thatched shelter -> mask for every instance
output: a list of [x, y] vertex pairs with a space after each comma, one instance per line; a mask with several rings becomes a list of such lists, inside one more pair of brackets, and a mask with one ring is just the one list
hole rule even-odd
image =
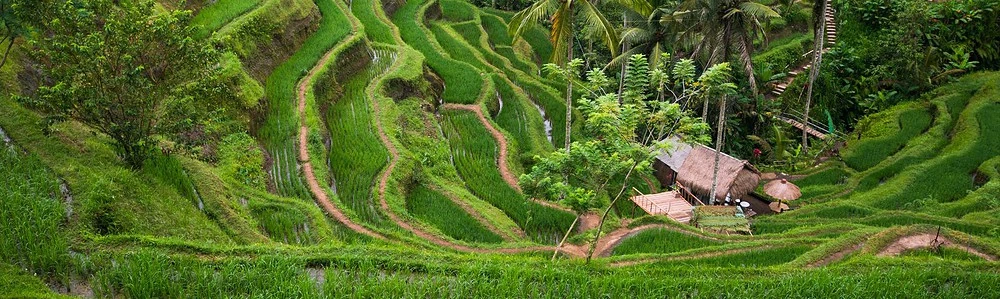
[[653, 167], [656, 172], [656, 176], [661, 185], [666, 186], [670, 186], [676, 184], [677, 175], [689, 153], [691, 152], [692, 146], [689, 144], [681, 142], [677, 137], [671, 137], [665, 141], [670, 144], [669, 150], [661, 153], [654, 162]]
[[[654, 167], [657, 171], [657, 176], [663, 184], [679, 183], [698, 196], [706, 199], [710, 196], [713, 180], [716, 151], [706, 146], [700, 144], [688, 145], [679, 145], [673, 147], [674, 151], [661, 154], [654, 163]], [[716, 191], [716, 201], [724, 200], [728, 194], [733, 199], [738, 199], [744, 197], [755, 189], [759, 182], [761, 173], [755, 167], [745, 160], [741, 160], [723, 153], [719, 156], [719, 174]], [[672, 182], [664, 182], [667, 178]], [[674, 142], [676, 138], [668, 141]]]

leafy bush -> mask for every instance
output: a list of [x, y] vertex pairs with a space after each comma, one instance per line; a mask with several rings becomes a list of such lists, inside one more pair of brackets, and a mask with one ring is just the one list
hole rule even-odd
[[229, 178], [248, 186], [264, 186], [266, 183], [266, 174], [262, 168], [264, 161], [264, 156], [254, 139], [246, 133], [237, 133], [225, 136], [220, 144], [220, 157], [218, 166], [223, 177]]
[[812, 34], [798, 34], [773, 42], [768, 49], [761, 53], [754, 56], [753, 60], [755, 67], [770, 70], [776, 73], [790, 71], [802, 61], [808, 57], [802, 56], [811, 50], [813, 39]]

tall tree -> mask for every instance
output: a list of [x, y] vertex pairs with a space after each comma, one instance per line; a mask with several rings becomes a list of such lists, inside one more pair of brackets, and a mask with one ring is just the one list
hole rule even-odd
[[[707, 142], [708, 125], [698, 118], [688, 114], [684, 107], [692, 97], [697, 97], [705, 93], [715, 93], [725, 90], [735, 90], [735, 85], [725, 81], [724, 68], [712, 68], [709, 75], [694, 79], [694, 64], [692, 60], [683, 59], [673, 64], [650, 68], [647, 57], [636, 54], [629, 59], [628, 71], [623, 79], [625, 83], [611, 82], [601, 70], [596, 69], [587, 73], [587, 80], [580, 83], [585, 94], [580, 101], [580, 109], [584, 117], [583, 140], [573, 141], [569, 153], [558, 151], [543, 157], [535, 157], [538, 161], [529, 173], [521, 176], [520, 183], [526, 194], [537, 198], [563, 202], [579, 214], [595, 208], [604, 208], [597, 230], [588, 253], [588, 262], [601, 235], [603, 225], [617, 201], [626, 196], [626, 188], [639, 172], [650, 171], [651, 160], [663, 150], [670, 150], [663, 140], [671, 136], [679, 136], [686, 142]], [[625, 85], [623, 95], [616, 94], [618, 85]], [[578, 66], [583, 63], [576, 59], [570, 66]], [[670, 61], [668, 54], [660, 61]], [[546, 68], [559, 68], [549, 63]], [[562, 177], [568, 173], [569, 179]]]
[[716, 196], [716, 189], [718, 181], [719, 169], [719, 162], [722, 148], [725, 138], [724, 130], [727, 104], [727, 98], [736, 94], [736, 85], [731, 81], [730, 68], [729, 63], [721, 63], [711, 67], [703, 73], [698, 81], [705, 82], [707, 90], [702, 94], [706, 102], [711, 98], [719, 98], [719, 113], [716, 128], [717, 132], [715, 142], [715, 157], [713, 167], [713, 178], [709, 201], [714, 204]]
[[[584, 20], [583, 26], [605, 44], [613, 54], [617, 53], [616, 46], [619, 40], [617, 31], [594, 4], [587, 0], [539, 0], [527, 8], [515, 14], [510, 22], [508, 30], [515, 40], [519, 38], [528, 30], [539, 23], [544, 18], [548, 18], [551, 22], [550, 39], [555, 49], [549, 62], [562, 66], [573, 60], [574, 21], [578, 19]], [[574, 80], [568, 80], [566, 94], [565, 151], [569, 154], [571, 141], [571, 122], [573, 110], [572, 95]]]
[[762, 24], [765, 18], [777, 18], [781, 16], [768, 6], [751, 0], [685, 0], [675, 14], [675, 18], [681, 20], [687, 29], [682, 34], [683, 38], [695, 44], [693, 55], [706, 57], [707, 65], [712, 65], [722, 62], [727, 62], [732, 56], [736, 55], [748, 80], [753, 93], [758, 95], [758, 89], [754, 72], [752, 57], [754, 50], [754, 41], [759, 39], [766, 40], [764, 29]]
[[109, 136], [118, 155], [131, 167], [139, 168], [155, 147], [154, 134], [158, 133], [169, 100], [182, 98], [198, 85], [192, 81], [213, 78], [217, 71], [218, 56], [208, 45], [193, 37], [195, 32], [188, 24], [191, 12], [185, 11], [158, 12], [152, 0], [120, 1], [106, 0], [72, 1], [55, 1], [54, 18], [42, 21], [36, 30], [45, 34], [33, 34], [28, 44], [32, 49], [31, 54], [48, 78], [49, 83], [39, 87], [33, 98], [25, 99], [26, 103], [46, 113], [47, 124], [68, 120], [80, 121]]
[[826, 13], [828, 2], [827, 0], [821, 0], [816, 3], [818, 7], [818, 13], [814, 13], [814, 22], [815, 26], [813, 55], [812, 66], [810, 69], [809, 80], [807, 87], [806, 101], [804, 105], [803, 125], [807, 126], [802, 131], [802, 143], [803, 151], [808, 152], [808, 138], [807, 129], [809, 122], [809, 116], [815, 81], [819, 75], [822, 64], [822, 59], [824, 52], [824, 46], [826, 42], [826, 31], [827, 22]]

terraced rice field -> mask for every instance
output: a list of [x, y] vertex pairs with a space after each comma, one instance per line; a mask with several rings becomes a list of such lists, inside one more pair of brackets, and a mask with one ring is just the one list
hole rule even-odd
[[339, 98], [333, 99], [325, 118], [330, 142], [329, 164], [333, 181], [330, 187], [344, 205], [368, 223], [385, 223], [385, 216], [379, 211], [375, 193], [375, 179], [386, 165], [390, 155], [382, 145], [374, 129], [374, 112], [371, 105], [371, 98], [366, 91], [369, 83], [387, 70], [396, 58], [393, 51], [377, 49], [370, 52], [364, 51], [353, 56], [341, 57], [345, 60], [371, 59], [357, 74], [336, 77], [347, 79], [342, 83], [343, 95]]
[[[310, 4], [301, 0], [217, 1], [205, 6], [193, 21], [235, 62], [228, 65], [246, 85], [264, 79], [260, 116], [252, 131], [226, 135], [215, 161], [205, 162], [182, 155], [157, 155], [141, 170], [122, 168], [104, 137], [76, 122], [62, 123], [48, 136], [41, 133], [41, 116], [4, 95], [0, 99], [0, 148], [0, 241], [0, 297], [56, 296], [53, 291], [102, 297], [383, 297], [387, 294], [398, 297], [824, 297], [992, 297], [1000, 291], [996, 260], [1000, 257], [1000, 133], [1000, 73], [974, 73], [910, 102], [866, 118], [838, 161], [828, 161], [796, 181], [804, 193], [790, 212], [753, 218], [753, 235], [718, 234], [645, 213], [621, 200], [607, 220], [595, 259], [584, 263], [597, 223], [591, 210], [561, 249], [554, 248], [577, 215], [527, 198], [516, 185], [517, 176], [528, 170], [535, 156], [555, 151], [566, 139], [563, 87], [537, 72], [553, 51], [543, 27], [532, 28], [522, 41], [512, 41], [505, 28], [512, 12], [478, 8], [462, 0], [359, 1], [313, 1], [319, 13], [297, 19], [308, 38], [289, 42], [295, 53], [258, 79], [247, 52], [264, 43], [232, 33], [232, 24], [247, 24], [281, 6]], [[661, 187], [653, 182], [629, 185], [630, 192], [653, 193]], [[808, 37], [792, 36], [783, 47], [794, 48]], [[389, 16], [384, 8], [399, 8]], [[0, 76], [12, 74], [6, 66]]]

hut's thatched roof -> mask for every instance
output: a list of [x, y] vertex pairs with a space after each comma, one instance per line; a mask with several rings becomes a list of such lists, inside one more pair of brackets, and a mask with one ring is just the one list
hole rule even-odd
[[692, 146], [686, 143], [681, 142], [678, 137], [672, 137], [664, 141], [670, 144], [670, 148], [666, 151], [662, 151], [656, 158], [668, 166], [674, 171], [679, 171], [688, 155], [691, 152]]
[[[721, 200], [725, 198], [728, 192], [734, 198], [741, 198], [756, 188], [760, 178], [760, 172], [748, 162], [744, 160], [737, 159], [722, 152], [719, 158], [719, 173], [716, 198]], [[678, 181], [693, 192], [706, 195], [710, 194], [714, 175], [715, 150], [699, 144], [691, 147], [678, 171]]]

